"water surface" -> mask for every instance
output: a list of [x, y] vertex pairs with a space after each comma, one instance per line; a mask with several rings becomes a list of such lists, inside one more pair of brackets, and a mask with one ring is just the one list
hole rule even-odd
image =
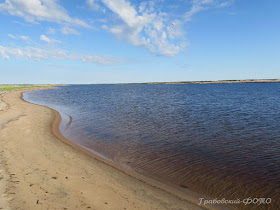
[[[65, 137], [76, 143], [95, 151], [125, 168], [176, 187], [181, 190], [188, 189], [207, 194], [215, 198], [238, 199], [261, 197], [267, 197], [272, 198], [272, 205], [250, 206], [258, 209], [278, 208], [280, 195], [280, 131], [279, 127], [280, 117], [280, 83], [251, 83], [249, 84], [205, 84], [161, 85], [78, 85], [62, 87], [55, 89], [33, 91], [24, 94], [25, 99], [34, 103], [45, 105], [57, 110], [62, 114], [63, 120], [60, 128]], [[73, 117], [70, 126], [66, 126], [69, 120], [69, 116]]]

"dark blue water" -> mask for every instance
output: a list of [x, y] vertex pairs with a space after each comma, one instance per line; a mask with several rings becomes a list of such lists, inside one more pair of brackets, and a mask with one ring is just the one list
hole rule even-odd
[[[47, 90], [41, 90], [25, 93], [24, 98], [31, 102], [48, 106], [57, 110], [61, 113], [64, 119], [60, 128], [65, 136], [76, 143], [93, 150], [124, 167], [149, 177], [176, 187], [181, 190], [189, 189], [220, 198], [233, 199], [251, 197], [267, 197], [272, 198], [273, 207], [279, 206], [280, 187], [280, 83], [251, 83], [249, 84], [194, 84], [172, 85], [76, 85]], [[72, 116], [72, 122], [66, 126], [70, 118]]]

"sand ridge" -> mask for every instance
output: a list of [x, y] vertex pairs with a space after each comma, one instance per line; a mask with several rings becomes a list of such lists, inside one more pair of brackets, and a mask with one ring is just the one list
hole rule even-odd
[[55, 113], [51, 110], [45, 107], [28, 103], [20, 99], [22, 91], [14, 91], [2, 96], [2, 100], [8, 105], [6, 110], [0, 112], [0, 151], [1, 161], [0, 165], [1, 175], [6, 178], [0, 180], [0, 185], [2, 192], [0, 203], [0, 209], [94, 209], [201, 209], [201, 207], [184, 200], [178, 198], [135, 179], [110, 166], [99, 161], [67, 145], [55, 137], [51, 131], [51, 125], [55, 118]]

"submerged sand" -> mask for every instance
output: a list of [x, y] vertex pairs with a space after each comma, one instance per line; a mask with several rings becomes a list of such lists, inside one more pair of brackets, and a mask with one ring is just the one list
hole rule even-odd
[[65, 143], [54, 134], [52, 127], [54, 121], [57, 116], [55, 112], [48, 108], [23, 101], [21, 98], [22, 91], [15, 91], [0, 95], [0, 178], [0, 209], [115, 209], [201, 209], [201, 206], [179, 198], [134, 178], [109, 165], [87, 155], [76, 148]]

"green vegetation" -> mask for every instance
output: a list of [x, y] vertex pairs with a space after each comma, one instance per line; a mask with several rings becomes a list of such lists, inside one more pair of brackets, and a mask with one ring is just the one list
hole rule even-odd
[[25, 89], [36, 88], [45, 88], [52, 87], [52, 85], [0, 85], [0, 92], [3, 92], [17, 90]]

